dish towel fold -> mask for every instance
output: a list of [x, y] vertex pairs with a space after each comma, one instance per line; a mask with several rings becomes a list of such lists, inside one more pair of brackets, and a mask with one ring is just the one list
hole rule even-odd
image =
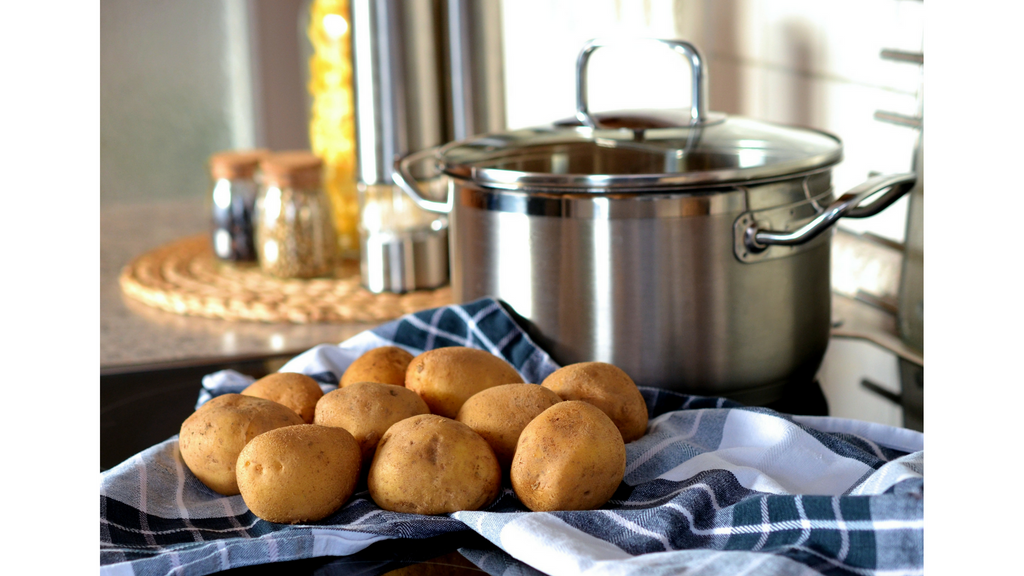
[[[430, 517], [380, 510], [364, 489], [332, 516], [308, 526], [267, 523], [250, 513], [240, 496], [224, 497], [206, 488], [182, 463], [175, 436], [100, 474], [101, 574], [198, 576], [240, 566], [325, 556], [347, 556], [385, 539], [424, 538], [467, 529], [477, 532], [508, 554], [467, 556], [490, 574], [533, 572], [508, 557], [550, 575], [789, 574], [919, 574], [923, 572], [923, 434], [905, 429], [839, 418], [792, 416], [719, 398], [692, 396], [640, 386], [651, 418], [646, 436], [627, 445], [626, 477], [611, 500], [599, 511], [530, 513], [508, 488], [485, 510]], [[538, 383], [559, 367], [518, 326], [498, 301], [486, 299], [417, 312], [358, 335], [339, 345], [319, 345], [290, 360], [281, 370], [309, 374], [330, 392], [347, 366], [368, 349], [397, 344], [414, 354], [454, 344], [487, 350], [509, 361], [529, 383]], [[230, 370], [205, 376], [196, 407], [215, 396], [243, 390], [254, 379]]]

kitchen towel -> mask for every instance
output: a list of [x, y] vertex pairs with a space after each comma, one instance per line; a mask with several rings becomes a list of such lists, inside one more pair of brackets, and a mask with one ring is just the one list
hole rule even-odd
[[[541, 513], [527, 511], [508, 487], [486, 510], [435, 516], [394, 513], [378, 508], [364, 489], [332, 516], [307, 526], [267, 523], [250, 513], [240, 496], [224, 497], [208, 489], [183, 465], [175, 436], [100, 474], [101, 574], [161, 574], [202, 575], [240, 566], [326, 556], [348, 556], [384, 539], [419, 539], [472, 529], [502, 550], [498, 555], [463, 553], [488, 573], [605, 574], [653, 576], [663, 574], [919, 574], [923, 572], [923, 434], [904, 429], [838, 418], [792, 416], [719, 398], [692, 396], [640, 386], [651, 418], [646, 436], [627, 445], [626, 477], [611, 500], [601, 510]], [[289, 361], [281, 370], [309, 374], [327, 391], [334, 389], [345, 367], [368, 349], [396, 344], [413, 353], [456, 344], [486, 350], [512, 363], [527, 382], [538, 383], [559, 366], [527, 336], [498, 301], [483, 300], [418, 312], [362, 333], [339, 345], [319, 345]], [[219, 394], [241, 391], [254, 379], [230, 370], [205, 376], [196, 406]]]

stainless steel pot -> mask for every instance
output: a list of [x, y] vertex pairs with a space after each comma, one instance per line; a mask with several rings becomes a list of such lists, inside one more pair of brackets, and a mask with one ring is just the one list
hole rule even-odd
[[[693, 90], [690, 110], [593, 115], [587, 108], [586, 69], [590, 53], [607, 43], [595, 39], [585, 46], [577, 62], [577, 119], [546, 127], [480, 136], [414, 153], [397, 161], [394, 179], [425, 209], [451, 214], [452, 288], [457, 302], [491, 295], [507, 303], [523, 319], [531, 336], [561, 364], [594, 360], [615, 363], [640, 384], [698, 394], [727, 396], [750, 404], [768, 403], [780, 397], [786, 386], [812, 380], [827, 346], [830, 324], [830, 234], [824, 233], [841, 217], [866, 217], [883, 210], [915, 184], [914, 174], [875, 177], [835, 200], [831, 184], [831, 167], [842, 159], [840, 139], [823, 132], [706, 112], [707, 76], [697, 49], [683, 41], [656, 40], [683, 55], [692, 64]], [[447, 189], [446, 201], [428, 200], [420, 190], [440, 180]], [[412, 176], [430, 160], [434, 174]]]

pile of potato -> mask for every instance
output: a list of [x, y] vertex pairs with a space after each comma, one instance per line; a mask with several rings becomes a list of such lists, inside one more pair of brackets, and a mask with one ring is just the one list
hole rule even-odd
[[223, 495], [240, 495], [253, 513], [264, 520], [281, 523], [313, 522], [328, 517], [348, 501], [363, 478], [373, 502], [385, 510], [428, 515], [482, 509], [498, 498], [505, 477], [522, 504], [535, 511], [595, 509], [607, 503], [623, 479], [626, 457], [625, 444], [644, 436], [648, 416], [645, 402], [633, 381], [620, 369], [608, 363], [588, 362], [562, 367], [539, 384], [525, 383], [510, 363], [485, 351], [463, 347], [438, 348], [414, 357], [399, 347], [383, 347], [367, 351], [346, 370], [337, 389], [324, 395], [314, 379], [297, 373], [275, 373], [258, 380], [240, 393], [219, 396], [204, 404], [182, 424], [178, 445], [185, 464], [206, 486]]

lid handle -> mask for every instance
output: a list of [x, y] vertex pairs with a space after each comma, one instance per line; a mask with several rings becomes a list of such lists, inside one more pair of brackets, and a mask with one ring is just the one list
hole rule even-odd
[[655, 44], [668, 47], [686, 58], [690, 62], [692, 73], [692, 91], [690, 116], [692, 125], [706, 122], [708, 94], [706, 69], [699, 53], [693, 45], [685, 41], [646, 38], [632, 40], [612, 39], [593, 39], [587, 42], [578, 56], [576, 66], [576, 117], [583, 125], [593, 128], [601, 127], [589, 112], [587, 90], [587, 64], [592, 53], [598, 48], [606, 46], [620, 46], [628, 44], [645, 45]]

